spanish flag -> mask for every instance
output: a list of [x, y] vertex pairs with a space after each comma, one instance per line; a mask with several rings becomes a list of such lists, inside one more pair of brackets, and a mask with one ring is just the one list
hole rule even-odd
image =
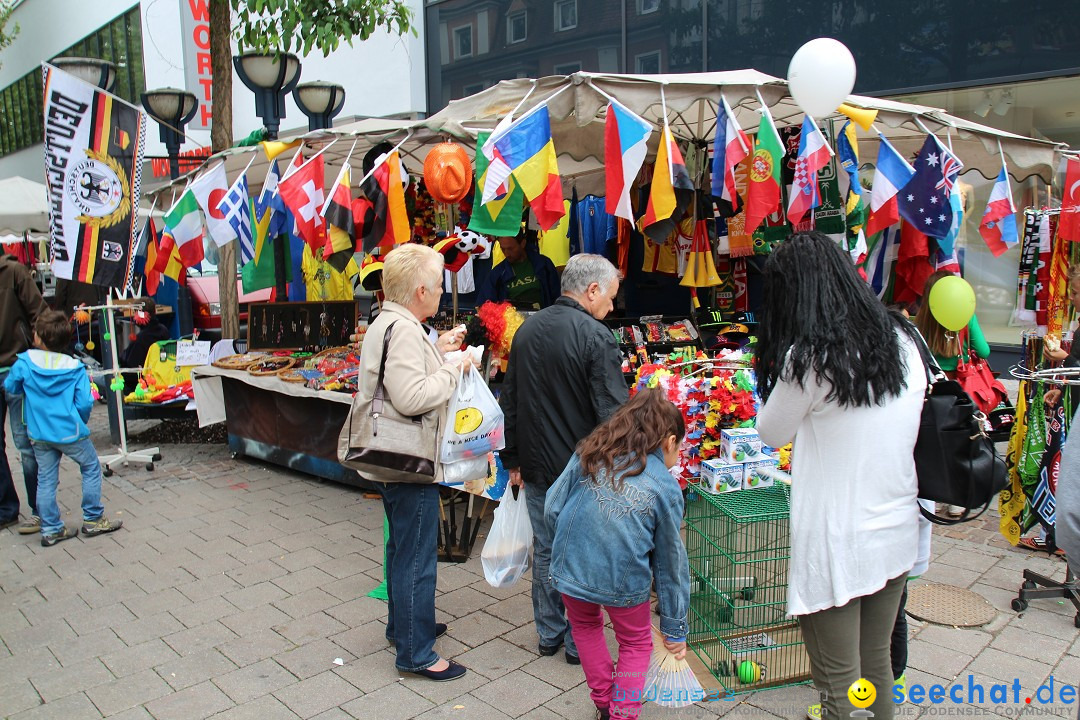
[[355, 246], [354, 235], [354, 221], [351, 207], [352, 201], [350, 187], [350, 166], [346, 162], [342, 168], [328, 198], [322, 214], [327, 224], [327, 238], [323, 253], [325, 260], [334, 270], [341, 272], [345, 269], [353, 255]]
[[691, 181], [682, 156], [668, 125], [665, 123], [661, 136], [646, 212], [638, 221], [638, 225], [642, 232], [656, 244], [662, 244], [683, 216], [694, 194], [694, 187]]
[[372, 175], [365, 180], [361, 188], [373, 206], [374, 214], [374, 221], [364, 228], [363, 241], [363, 252], [369, 252], [377, 246], [389, 251], [394, 245], [408, 242], [411, 238], [411, 232], [405, 204], [404, 184], [408, 182], [408, 176], [403, 172], [398, 152], [395, 150], [378, 158]]
[[[542, 230], [551, 230], [565, 214], [560, 173], [555, 150], [551, 135], [549, 114], [546, 106], [542, 106], [514, 122], [501, 134], [497, 129], [485, 144], [484, 154], [491, 159], [483, 193], [487, 203], [496, 195], [495, 186], [502, 186], [506, 168], [522, 189]], [[503, 168], [502, 174], [494, 171], [499, 167]]]

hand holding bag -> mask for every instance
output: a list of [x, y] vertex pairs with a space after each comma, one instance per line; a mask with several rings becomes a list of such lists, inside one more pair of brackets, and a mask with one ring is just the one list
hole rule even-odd
[[494, 513], [494, 520], [483, 548], [481, 558], [485, 578], [490, 585], [497, 588], [510, 586], [516, 583], [528, 568], [533, 535], [524, 495], [526, 488], [521, 486], [520, 492], [504, 494]]
[[442, 443], [440, 458], [445, 464], [485, 456], [489, 452], [502, 449], [505, 445], [504, 430], [504, 414], [498, 402], [494, 397], [480, 372], [474, 369], [461, 375], [455, 394], [450, 401], [447, 413], [447, 425]]
[[[921, 336], [912, 328], [928, 379], [920, 426], [914, 452], [919, 491], [918, 498], [967, 508], [959, 519], [942, 518], [920, 507], [923, 515], [932, 522], [945, 525], [956, 524], [977, 518], [987, 510], [994, 497], [1007, 486], [1006, 466], [983, 429], [984, 416], [958, 382], [947, 378], [934, 360]], [[979, 510], [974, 515], [968, 514], [972, 510]]]
[[[986, 360], [980, 357], [971, 349], [966, 341], [967, 335], [966, 331], [961, 333], [960, 342], [961, 351], [956, 370], [956, 380], [972, 399], [983, 414], [987, 415], [1007, 399], [1007, 392], [1001, 382], [994, 375]], [[965, 362], [965, 347], [968, 356]]]
[[363, 476], [378, 481], [416, 483], [435, 483], [438, 460], [437, 455], [439, 443], [439, 409], [416, 416], [406, 416], [397, 411], [386, 397], [384, 382], [385, 366], [394, 323], [390, 323], [385, 332], [377, 381], [372, 398], [366, 400], [359, 392], [354, 396], [352, 405], [338, 438], [338, 458], [341, 465], [355, 470]]

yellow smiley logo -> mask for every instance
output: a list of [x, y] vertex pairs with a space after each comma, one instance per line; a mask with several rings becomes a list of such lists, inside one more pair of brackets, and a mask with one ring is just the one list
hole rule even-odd
[[849, 687], [848, 692], [848, 697], [852, 705], [857, 708], [864, 709], [872, 705], [876, 697], [876, 689], [874, 685], [864, 678], [860, 678]]

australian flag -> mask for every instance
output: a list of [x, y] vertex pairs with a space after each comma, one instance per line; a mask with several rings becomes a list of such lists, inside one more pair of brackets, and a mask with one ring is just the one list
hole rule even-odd
[[946, 237], [953, 223], [953, 210], [950, 203], [952, 188], [963, 166], [962, 162], [938, 141], [935, 136], [929, 134], [914, 162], [915, 174], [897, 195], [900, 216], [927, 236], [941, 238]]

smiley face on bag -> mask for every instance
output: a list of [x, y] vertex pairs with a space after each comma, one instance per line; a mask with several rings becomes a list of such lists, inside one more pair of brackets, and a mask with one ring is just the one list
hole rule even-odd
[[483, 413], [478, 409], [474, 407], [469, 407], [456, 411], [454, 422], [454, 431], [459, 434], [466, 434], [475, 431], [483, 422]]

